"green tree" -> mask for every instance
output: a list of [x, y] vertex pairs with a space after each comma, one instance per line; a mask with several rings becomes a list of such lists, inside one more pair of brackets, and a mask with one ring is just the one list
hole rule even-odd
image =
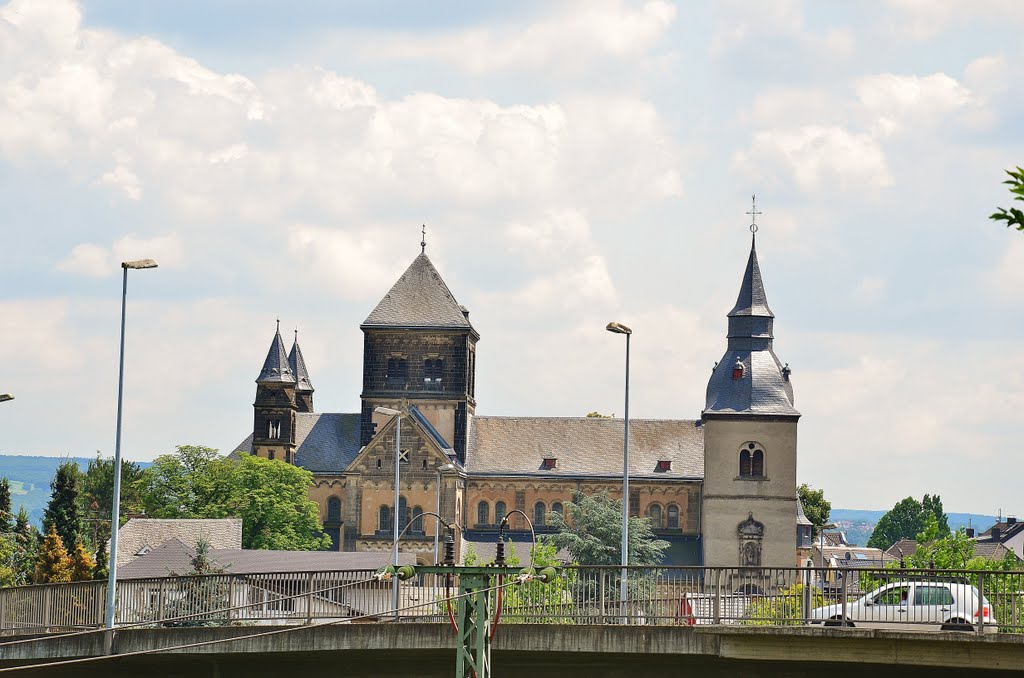
[[238, 460], [221, 458], [215, 449], [197, 446], [179, 446], [176, 454], [159, 456], [144, 473], [143, 502], [148, 515], [160, 518], [214, 518], [235, 517], [243, 519], [243, 547], [249, 549], [320, 550], [329, 548], [330, 540], [322, 532], [317, 504], [307, 496], [314, 479], [309, 471], [283, 462], [247, 455]]
[[[586, 565], [615, 565], [621, 563], [622, 515], [622, 501], [610, 499], [606, 491], [588, 495], [576, 490], [573, 496], [573, 501], [565, 504], [565, 516], [554, 511], [548, 515], [549, 522], [557, 531], [551, 539], [556, 548], [568, 551], [575, 562]], [[655, 537], [648, 518], [629, 517], [629, 565], [655, 565], [661, 562], [670, 543]]]
[[23, 585], [31, 583], [34, 579], [35, 563], [40, 542], [40, 536], [38, 530], [31, 523], [25, 508], [21, 507], [16, 515], [14, 535], [16, 549], [14, 566], [16, 579], [15, 585]]
[[0, 588], [17, 585], [18, 583], [17, 559], [17, 545], [13, 533], [0, 533]]
[[326, 550], [331, 546], [330, 538], [323, 534], [317, 504], [309, 499], [308, 492], [313, 483], [312, 474], [307, 470], [279, 461], [273, 461], [252, 455], [241, 458], [232, 475], [226, 512], [243, 519], [243, 548], [256, 549], [293, 550]]
[[[97, 451], [96, 458], [89, 461], [87, 468], [81, 479], [81, 490], [79, 494], [79, 510], [89, 524], [89, 545], [95, 550], [110, 537], [109, 523], [112, 510], [114, 471], [114, 460], [102, 458]], [[144, 472], [137, 463], [125, 460], [121, 461], [121, 481], [119, 511], [122, 526], [127, 519], [126, 515], [143, 511], [142, 494], [144, 483]]]
[[97, 580], [104, 580], [108, 579], [109, 571], [108, 542], [104, 541], [98, 545], [95, 558], [95, 564], [92, 573], [92, 579]]
[[13, 516], [12, 511], [11, 492], [8, 478], [4, 477], [0, 477], [0, 533], [10, 532], [13, 528], [12, 520]]
[[[925, 494], [922, 503], [911, 497], [907, 497], [899, 502], [880, 519], [868, 541], [867, 546], [885, 550], [901, 539], [918, 539], [919, 535], [933, 539], [948, 536], [950, 532], [947, 517], [943, 510], [941, 499], [937, 494], [933, 496]], [[934, 519], [934, 525], [930, 524]]]
[[43, 542], [40, 547], [36, 562], [35, 583], [47, 583], [68, 582], [72, 581], [73, 573], [73, 565], [60, 536], [56, 531], [55, 526], [51, 525], [47, 532]]
[[805, 483], [798, 486], [798, 496], [806, 516], [813, 526], [813, 537], [817, 537], [824, 525], [828, 524], [831, 508], [831, 503], [825, 499], [824, 491], [820, 489], [813, 489]]
[[[997, 208], [997, 212], [993, 213], [989, 218], [998, 221], [1005, 221], [1008, 228], [1013, 227], [1020, 231], [1024, 231], [1024, 211], [1011, 206], [1010, 208]], [[1005, 170], [1010, 178], [1002, 183], [1010, 186], [1010, 191], [1014, 196], [1014, 200], [1019, 201], [1024, 201], [1024, 169], [1017, 167], [1016, 170]]]
[[82, 521], [79, 505], [81, 474], [77, 464], [70, 460], [65, 460], [58, 466], [51, 483], [51, 498], [44, 512], [43, 519], [44, 533], [54, 529], [64, 544], [73, 544], [81, 537]]

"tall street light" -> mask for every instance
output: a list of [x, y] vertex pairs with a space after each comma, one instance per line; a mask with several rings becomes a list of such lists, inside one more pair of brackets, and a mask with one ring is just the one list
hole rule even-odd
[[[437, 478], [436, 495], [436, 505], [435, 512], [439, 517], [441, 508], [440, 504], [440, 500], [442, 476], [442, 472], [454, 470], [456, 465], [450, 463], [436, 467]], [[439, 535], [441, 524], [439, 519], [435, 519], [434, 550], [434, 561], [436, 566], [438, 564], [439, 546]]]
[[121, 474], [121, 439], [125, 335], [125, 317], [128, 269], [149, 269], [157, 267], [157, 263], [152, 259], [137, 260], [122, 262], [123, 276], [119, 374], [114, 469], [114, 480], [112, 502], [111, 533], [109, 548], [109, 568], [106, 607], [106, 627], [111, 630], [114, 624], [115, 610], [115, 593], [117, 569], [117, 541], [119, 522], [119, 509]]
[[622, 520], [621, 567], [620, 597], [623, 614], [625, 617], [628, 590], [627, 585], [628, 548], [629, 541], [628, 530], [629, 506], [629, 373], [630, 339], [632, 331], [629, 327], [617, 322], [610, 322], [606, 328], [611, 333], [624, 334], [626, 338], [625, 383], [624, 443], [623, 448], [623, 485]]
[[[400, 495], [400, 456], [401, 420], [402, 411], [381, 406], [377, 406], [374, 411], [379, 414], [397, 417], [394, 469], [394, 494], [393, 517], [393, 564], [397, 570], [398, 564], [399, 509]], [[396, 621], [398, 616], [399, 601], [398, 578], [394, 577], [393, 599]]]

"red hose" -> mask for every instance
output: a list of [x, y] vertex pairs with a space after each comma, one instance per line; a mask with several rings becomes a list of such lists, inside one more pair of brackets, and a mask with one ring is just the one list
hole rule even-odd
[[496, 608], [495, 615], [490, 635], [492, 642], [495, 637], [501, 615], [503, 596], [503, 576], [499, 574], [498, 579], [499, 588], [497, 589], [496, 602]]

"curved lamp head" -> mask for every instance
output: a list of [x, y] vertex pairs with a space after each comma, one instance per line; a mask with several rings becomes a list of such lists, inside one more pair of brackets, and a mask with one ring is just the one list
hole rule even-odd
[[381, 406], [377, 406], [374, 410], [375, 413], [381, 414], [389, 416], [394, 416], [399, 415], [402, 413], [398, 410]]
[[606, 327], [607, 331], [620, 334], [631, 335], [632, 331], [629, 327], [617, 322], [611, 322]]
[[13, 395], [6, 393], [2, 393], [4, 394], [0, 394], [0, 402], [4, 402], [9, 401], [14, 399]]
[[135, 260], [122, 262], [121, 265], [123, 269], [146, 269], [157, 268], [158, 266], [157, 262], [152, 259], [143, 259], [139, 260]]
[[441, 472], [454, 470], [456, 468], [454, 464], [448, 463], [443, 465], [436, 467], [436, 471], [439, 473]]

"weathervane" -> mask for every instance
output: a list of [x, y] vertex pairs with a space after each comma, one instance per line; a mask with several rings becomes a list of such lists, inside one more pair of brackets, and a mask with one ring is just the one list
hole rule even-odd
[[751, 211], [745, 213], [751, 215], [751, 230], [752, 234], [756, 234], [758, 231], [758, 215], [763, 213], [758, 208], [758, 201], [757, 196], [751, 196]]
[[421, 253], [425, 253], [425, 225], [422, 225], [422, 229], [421, 234], [422, 232], [421, 247]]
[[757, 196], [751, 196], [751, 211], [745, 213], [751, 215], [751, 230], [752, 234], [756, 234], [758, 231], [758, 215], [763, 213], [758, 208], [758, 201]]

